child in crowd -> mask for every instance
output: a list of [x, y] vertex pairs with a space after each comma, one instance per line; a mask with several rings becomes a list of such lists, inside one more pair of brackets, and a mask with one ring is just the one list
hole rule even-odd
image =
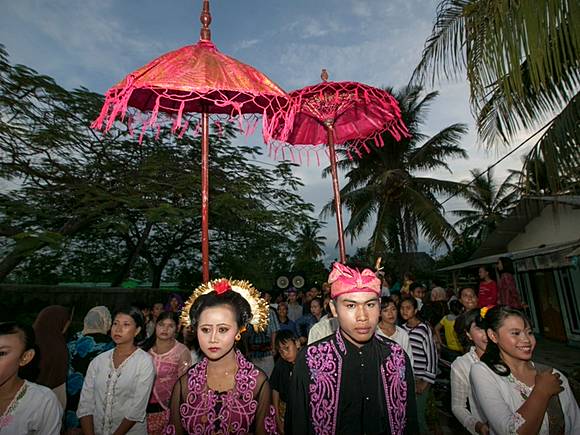
[[403, 328], [397, 325], [398, 313], [398, 309], [396, 304], [392, 298], [383, 296], [381, 299], [381, 315], [379, 323], [377, 326], [377, 334], [396, 342], [402, 347], [409, 357], [412, 365], [413, 363], [413, 355], [408, 334]]
[[492, 270], [490, 266], [486, 265], [482, 265], [479, 269], [479, 274], [480, 282], [478, 295], [479, 303], [479, 308], [493, 306], [498, 304], [498, 290], [496, 282], [491, 278]]
[[[460, 315], [463, 310], [463, 305], [457, 300], [453, 300], [449, 305], [451, 313], [442, 318], [439, 323], [435, 326], [434, 337], [438, 347], [442, 348], [442, 358], [451, 362], [461, 355], [463, 349], [459, 341], [454, 328], [457, 316]], [[445, 343], [442, 342], [441, 333], [442, 328], [444, 331]]]
[[35, 355], [35, 335], [32, 328], [20, 324], [16, 322], [2, 322], [0, 326], [0, 432], [15, 435], [39, 434], [46, 435], [56, 435], [60, 434], [63, 410], [55, 394], [49, 388], [21, 379], [18, 372], [20, 368], [25, 366], [31, 362]]
[[408, 297], [403, 299], [400, 305], [400, 312], [402, 319], [406, 322], [402, 328], [408, 333], [413, 355], [412, 362], [415, 384], [418, 422], [420, 433], [427, 433], [428, 429], [426, 419], [427, 403], [430, 392], [431, 385], [434, 384], [437, 372], [438, 357], [432, 331], [429, 325], [420, 318], [417, 301], [414, 297]]
[[142, 348], [151, 355], [156, 371], [156, 375], [154, 384], [147, 408], [147, 435], [162, 435], [169, 420], [169, 403], [174, 385], [192, 364], [192, 356], [189, 349], [183, 344], [176, 340], [176, 333], [179, 320], [176, 313], [170, 312], [163, 312], [157, 317], [154, 335], [146, 340]]
[[279, 434], [284, 434], [284, 418], [290, 382], [290, 380], [298, 352], [299, 339], [289, 330], [280, 330], [276, 336], [275, 341], [275, 346], [277, 351], [280, 356], [276, 363], [270, 379], [272, 394], [273, 404], [276, 410], [276, 419]]
[[451, 408], [454, 415], [461, 424], [473, 435], [483, 435], [489, 433], [489, 427], [482, 419], [474, 402], [472, 389], [469, 379], [471, 368], [483, 355], [486, 349], [488, 341], [479, 309], [474, 309], [463, 313], [456, 319], [454, 327], [462, 346], [467, 352], [453, 361], [450, 374], [451, 388]]

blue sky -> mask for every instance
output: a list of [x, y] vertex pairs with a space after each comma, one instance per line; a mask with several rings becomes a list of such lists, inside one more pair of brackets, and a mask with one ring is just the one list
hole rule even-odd
[[[212, 0], [211, 5], [212, 17], [212, 38], [221, 51], [259, 69], [288, 91], [319, 82], [321, 67], [329, 71], [331, 80], [353, 80], [376, 86], [405, 86], [419, 59], [423, 45], [432, 28], [437, 1], [425, 0]], [[3, 0], [0, 18], [0, 42], [7, 48], [12, 63], [22, 63], [54, 78], [65, 88], [85, 87], [102, 93], [128, 73], [166, 52], [197, 41], [199, 37], [199, 14], [202, 0], [102, 0], [94, 1], [50, 0]], [[478, 143], [469, 109], [466, 81], [457, 83], [441, 83], [436, 86], [441, 95], [432, 108], [424, 133], [432, 134], [453, 123], [462, 122], [469, 125], [470, 133], [464, 137], [463, 145], [470, 159], [450, 162], [453, 173], [435, 172], [426, 175], [457, 180], [467, 180], [471, 168], [484, 169], [508, 151], [503, 149], [488, 152]], [[321, 168], [304, 166], [295, 170], [307, 186], [301, 191], [305, 199], [314, 203], [318, 210], [332, 195], [330, 180], [319, 177]], [[328, 237], [327, 255], [334, 259], [336, 238], [334, 218], [330, 218], [324, 234]], [[497, 167], [496, 175], [503, 178], [508, 168], [518, 168], [524, 148]], [[448, 202], [448, 211], [464, 206], [456, 199]], [[355, 248], [347, 240], [347, 251], [354, 254]], [[364, 234], [355, 246], [366, 243]], [[262, 142], [258, 135], [246, 140]], [[422, 250], [429, 249], [422, 243]]]

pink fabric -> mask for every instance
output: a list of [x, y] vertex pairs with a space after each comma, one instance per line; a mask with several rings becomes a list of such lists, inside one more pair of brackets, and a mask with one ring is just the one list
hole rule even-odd
[[350, 268], [335, 261], [332, 271], [329, 276], [328, 281], [331, 285], [331, 297], [334, 298], [344, 294], [362, 292], [370, 292], [380, 296], [381, 292], [381, 280], [377, 278], [374, 272], [369, 269], [364, 269], [361, 273], [359, 270]]
[[170, 414], [168, 410], [156, 413], [147, 413], [147, 435], [164, 435], [165, 431], [169, 421]]
[[492, 280], [488, 282], [481, 282], [479, 287], [478, 298], [479, 307], [481, 308], [490, 306], [494, 306], [498, 304], [498, 291], [497, 286], [495, 281]]
[[498, 284], [499, 304], [503, 305], [507, 305], [511, 307], [521, 309], [522, 305], [520, 297], [518, 293], [515, 280], [512, 274], [508, 273], [502, 273]]
[[158, 403], [165, 410], [169, 410], [169, 403], [174, 385], [177, 381], [187, 370], [192, 364], [191, 353], [185, 345], [176, 341], [174, 346], [170, 351], [163, 354], [157, 354], [152, 349], [148, 352], [152, 356], [156, 371], [156, 377], [151, 396], [150, 403]]
[[[279, 110], [288, 104], [288, 96], [280, 87], [263, 74], [254, 68], [220, 52], [211, 41], [201, 41], [194, 45], [189, 45], [165, 54], [126, 76], [123, 80], [112, 87], [105, 93], [105, 100], [99, 117], [93, 122], [92, 127], [101, 130], [108, 131], [116, 120], [125, 120], [128, 114], [127, 124], [130, 132], [136, 127], [140, 128], [142, 137], [146, 130], [158, 131], [164, 125], [170, 126], [173, 132], [182, 135], [189, 127], [196, 131], [197, 121], [192, 122], [188, 114], [206, 111], [211, 114], [223, 114], [226, 119], [236, 117], [241, 121], [243, 114], [262, 114], [262, 128], [265, 142], [270, 140], [274, 125], [288, 123], [285, 118], [292, 112]], [[246, 131], [249, 135], [259, 121], [255, 118], [249, 122]], [[140, 113], [130, 113], [129, 108], [139, 109]], [[280, 131], [286, 131], [288, 126]]]
[[[207, 388], [207, 370], [208, 360], [205, 358], [188, 372], [188, 391], [186, 401], [180, 404], [179, 410], [181, 423], [186, 432], [190, 434], [206, 434], [223, 433], [248, 434], [255, 419], [259, 404], [254, 397], [254, 391], [257, 387], [259, 371], [253, 364], [246, 360], [240, 352], [236, 351], [238, 370], [235, 376], [235, 388], [222, 394]], [[270, 406], [268, 410], [270, 414], [264, 420], [264, 428], [265, 432], [272, 435], [276, 433], [276, 426], [271, 417], [274, 409]], [[174, 425], [168, 425], [165, 434], [170, 435], [175, 433]]]
[[[403, 121], [398, 103], [390, 93], [384, 90], [356, 82], [335, 82], [327, 81], [319, 84], [290, 92], [290, 102], [284, 115], [279, 114], [276, 119], [272, 119], [273, 135], [270, 152], [274, 158], [290, 159], [297, 163], [310, 162], [312, 149], [312, 145], [326, 145], [328, 141], [326, 122], [332, 121], [335, 145], [346, 145], [348, 157], [352, 158], [352, 152], [359, 157], [371, 151], [367, 144], [371, 142], [378, 147], [383, 147], [384, 143], [381, 135], [386, 132], [390, 133], [397, 141], [410, 136], [407, 128]], [[290, 129], [284, 123], [293, 122]], [[289, 148], [287, 144], [294, 145]]]

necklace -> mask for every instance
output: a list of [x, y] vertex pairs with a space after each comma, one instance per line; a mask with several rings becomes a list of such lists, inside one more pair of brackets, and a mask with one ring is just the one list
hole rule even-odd
[[26, 382], [24, 382], [17, 392], [5, 411], [0, 417], [0, 431], [11, 424], [14, 418], [12, 414], [16, 408], [20, 400], [25, 394], [27, 389], [26, 386]]

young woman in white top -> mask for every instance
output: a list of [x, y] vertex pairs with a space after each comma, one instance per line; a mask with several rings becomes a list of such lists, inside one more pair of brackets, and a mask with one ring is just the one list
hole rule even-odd
[[529, 321], [519, 310], [503, 306], [496, 306], [482, 314], [488, 337], [488, 344], [481, 361], [474, 364], [470, 373], [470, 379], [476, 404], [480, 413], [489, 426], [491, 434], [538, 434], [543, 435], [564, 433], [571, 435], [580, 433], [580, 411], [567, 380], [558, 370], [532, 363], [533, 352], [537, 344]]
[[26, 435], [31, 434], [54, 435], [60, 434], [63, 410], [54, 392], [49, 388], [21, 379], [18, 374], [19, 369], [30, 363], [35, 355], [35, 342], [33, 329], [15, 322], [2, 322], [0, 326], [0, 433], [15, 435]]
[[461, 344], [468, 352], [458, 358], [452, 363], [450, 376], [451, 384], [451, 408], [454, 415], [461, 424], [473, 435], [489, 433], [489, 427], [481, 418], [474, 403], [471, 385], [469, 379], [471, 368], [474, 363], [479, 361], [487, 346], [487, 337], [480, 314], [480, 309], [474, 309], [461, 314], [455, 322], [455, 330]]
[[119, 310], [115, 315], [110, 333], [117, 347], [97, 356], [89, 365], [83, 386], [77, 412], [84, 435], [98, 435], [147, 434], [146, 417], [146, 410], [155, 376], [155, 368], [150, 355], [135, 345], [144, 337], [144, 318], [140, 311], [134, 307]]
[[411, 366], [413, 363], [413, 357], [408, 335], [406, 331], [397, 325], [398, 309], [394, 300], [390, 296], [388, 297], [383, 296], [381, 299], [381, 317], [378, 325], [377, 326], [377, 334], [396, 342], [400, 345], [410, 358]]

